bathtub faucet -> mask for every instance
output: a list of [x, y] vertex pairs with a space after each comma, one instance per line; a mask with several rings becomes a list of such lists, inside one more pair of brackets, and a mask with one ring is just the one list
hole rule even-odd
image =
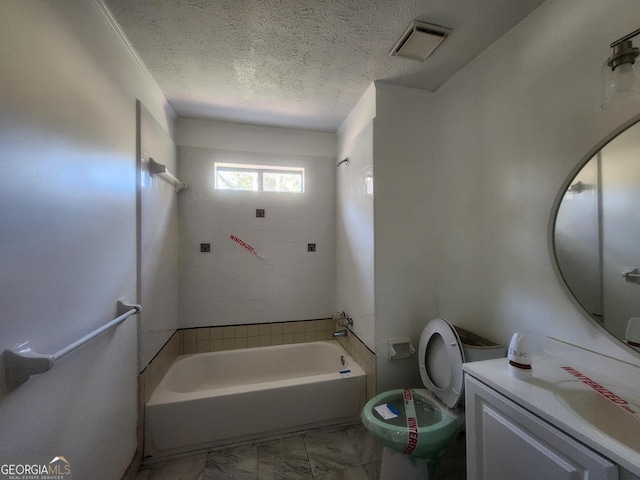
[[333, 317], [336, 321], [339, 327], [340, 326], [353, 326], [353, 319], [347, 314], [343, 311], [342, 312], [338, 312], [334, 313]]
[[348, 330], [346, 329], [342, 330], [336, 331], [333, 333], [333, 338], [343, 337], [347, 337], [348, 333]]

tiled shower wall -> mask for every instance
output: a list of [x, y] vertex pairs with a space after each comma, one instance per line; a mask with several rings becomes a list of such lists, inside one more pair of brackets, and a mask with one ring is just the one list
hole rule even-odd
[[[181, 146], [178, 151], [180, 178], [190, 185], [178, 198], [180, 233], [179, 279], [179, 327], [186, 328], [283, 322], [331, 317], [335, 309], [335, 231], [335, 159], [329, 157], [245, 151]], [[214, 162], [304, 167], [305, 187], [303, 193], [288, 193], [218, 190], [214, 189]], [[229, 239], [231, 235], [238, 237], [266, 257], [259, 258]], [[201, 244], [210, 244], [210, 252], [201, 252]], [[264, 209], [265, 217], [257, 217], [256, 209]], [[315, 244], [315, 251], [308, 251], [309, 244]]]
[[140, 202], [140, 263], [138, 289], [138, 301], [144, 307], [138, 316], [140, 328], [139, 370], [143, 370], [177, 329], [178, 317], [178, 220], [177, 216], [178, 196], [173, 185], [158, 175], [151, 177], [149, 173], [149, 157], [164, 165], [171, 172], [176, 172], [176, 149], [173, 140], [149, 113], [144, 106], [140, 105]]

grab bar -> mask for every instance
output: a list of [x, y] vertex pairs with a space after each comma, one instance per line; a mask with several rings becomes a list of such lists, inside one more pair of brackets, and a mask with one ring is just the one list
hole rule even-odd
[[640, 272], [638, 268], [630, 267], [626, 267], [622, 273], [622, 277], [623, 277], [628, 281], [632, 281], [636, 279], [640, 278]]
[[149, 173], [152, 178], [156, 175], [159, 175], [173, 183], [175, 188], [176, 193], [180, 192], [183, 189], [188, 187], [187, 183], [180, 181], [176, 176], [172, 174], [168, 171], [166, 166], [157, 162], [151, 157], [149, 157]]
[[127, 304], [118, 299], [117, 306], [118, 317], [53, 354], [40, 354], [33, 352], [29, 346], [29, 342], [24, 342], [4, 351], [5, 374], [6, 392], [10, 392], [28, 380], [31, 375], [43, 373], [51, 369], [56, 361], [106, 331], [122, 323], [127, 318], [140, 312], [141, 305]]
[[141, 307], [138, 305], [132, 305], [126, 304], [119, 300], [117, 303], [117, 309], [118, 313], [126, 309], [126, 311], [111, 321], [62, 349], [52, 355], [53, 360], [54, 362], [58, 360], [85, 343], [111, 328], [120, 324], [127, 318], [132, 315], [139, 313]]

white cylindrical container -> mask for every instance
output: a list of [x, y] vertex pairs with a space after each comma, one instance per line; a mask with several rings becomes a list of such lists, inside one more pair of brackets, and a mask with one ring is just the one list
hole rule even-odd
[[532, 362], [531, 353], [528, 341], [525, 336], [519, 333], [515, 333], [512, 338], [509, 346], [508, 353], [509, 370], [511, 375], [521, 380], [529, 380], [532, 376]]

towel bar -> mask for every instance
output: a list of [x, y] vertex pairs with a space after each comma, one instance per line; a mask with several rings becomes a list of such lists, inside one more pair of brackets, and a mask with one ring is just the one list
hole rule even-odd
[[29, 342], [24, 342], [4, 351], [3, 353], [5, 366], [6, 392], [13, 390], [28, 380], [31, 375], [43, 373], [51, 369], [56, 361], [102, 333], [118, 325], [130, 316], [138, 313], [141, 309], [140, 305], [127, 304], [118, 299], [117, 306], [118, 317], [81, 338], [53, 354], [40, 354], [32, 351], [29, 346]]
[[166, 166], [155, 161], [153, 158], [149, 157], [149, 175], [152, 177], [159, 175], [173, 183], [177, 194], [181, 189], [187, 188], [187, 184], [179, 179], [168, 171]]

